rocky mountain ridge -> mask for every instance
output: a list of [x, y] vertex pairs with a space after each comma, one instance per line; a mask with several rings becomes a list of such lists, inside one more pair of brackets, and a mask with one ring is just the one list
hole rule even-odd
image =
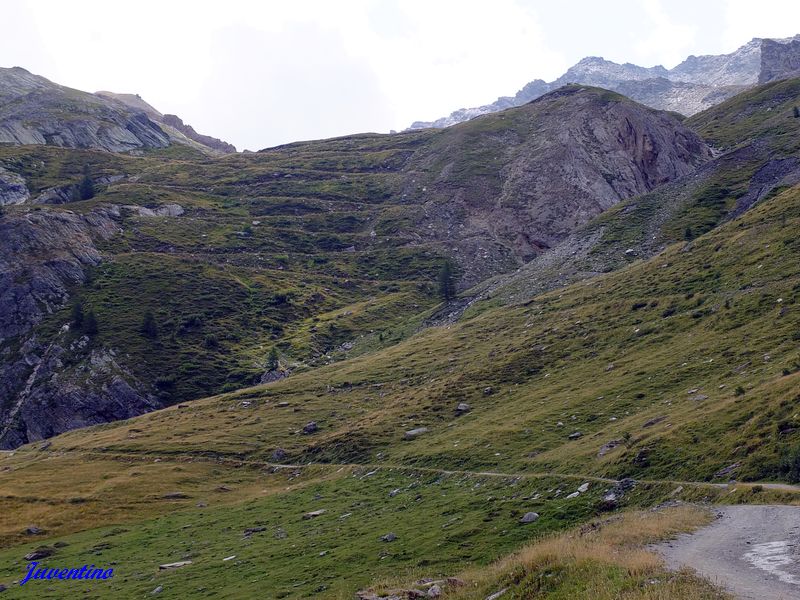
[[29, 144], [51, 145], [68, 148], [90, 148], [113, 152], [140, 152], [150, 149], [166, 148], [175, 142], [210, 154], [235, 152], [235, 147], [215, 138], [199, 134], [172, 114], [165, 116], [135, 95], [105, 92], [91, 94], [57, 84], [19, 67], [0, 68], [0, 144], [24, 145]]
[[[619, 92], [641, 103], [654, 108], [673, 111], [690, 116], [708, 108], [759, 82], [762, 68], [770, 72], [783, 73], [782, 78], [793, 76], [792, 71], [778, 65], [771, 67], [776, 49], [789, 48], [800, 39], [799, 35], [792, 38], [773, 40], [755, 38], [731, 53], [720, 55], [690, 56], [671, 70], [660, 66], [646, 68], [629, 63], [619, 64], [597, 57], [586, 57], [567, 70], [565, 74], [550, 83], [537, 79], [527, 84], [512, 97], [500, 97], [493, 103], [479, 107], [460, 109], [445, 117], [430, 122], [416, 121], [409, 128], [446, 127], [485, 114], [524, 104], [550, 91], [571, 83], [597, 86]], [[767, 43], [766, 64], [762, 66], [762, 46]]]
[[410, 161], [406, 193], [425, 200], [419, 230], [422, 237], [437, 239], [453, 250], [455, 260], [463, 272], [465, 284], [473, 284], [526, 262], [557, 244], [572, 231], [621, 200], [647, 192], [664, 183], [687, 174], [711, 158], [711, 151], [703, 141], [669, 114], [649, 109], [613, 92], [581, 85], [569, 85], [547, 94], [530, 103], [443, 130], [427, 150], [419, 151]]
[[237, 152], [235, 146], [217, 138], [196, 132], [192, 126], [185, 124], [181, 118], [176, 115], [162, 113], [141, 98], [139, 94], [116, 93], [108, 91], [98, 91], [95, 95], [118, 101], [135, 110], [140, 110], [144, 112], [154, 121], [166, 127], [168, 131], [177, 132], [206, 148], [225, 154]]
[[152, 148], [163, 148], [170, 145], [169, 136], [143, 112], [135, 112], [91, 94], [58, 85], [18, 67], [0, 70], [0, 144], [44, 144], [72, 148], [95, 148], [115, 152], [122, 152]]

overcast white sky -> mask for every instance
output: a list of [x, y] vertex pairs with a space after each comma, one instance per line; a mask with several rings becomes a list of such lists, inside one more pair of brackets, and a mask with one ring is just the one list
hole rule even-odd
[[415, 120], [432, 120], [460, 107], [486, 104], [501, 95], [511, 95], [533, 78], [554, 79], [585, 55], [597, 55], [619, 62], [672, 67], [688, 55], [728, 53], [754, 37], [784, 37], [800, 33], [800, 2], [785, 0], [544, 0], [286, 0], [281, 2], [237, 0], [214, 1], [150, 0], [123, 2], [108, 0], [3, 0], [2, 11], [4, 25], [0, 43], [0, 66], [20, 66], [65, 85], [89, 91], [106, 90], [137, 93], [161, 111], [177, 114], [201, 132], [221, 137], [240, 148], [257, 149], [286, 142], [359, 132], [401, 130]]

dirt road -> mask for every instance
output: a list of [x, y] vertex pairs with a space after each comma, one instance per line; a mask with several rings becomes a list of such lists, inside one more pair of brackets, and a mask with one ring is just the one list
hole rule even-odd
[[728, 590], [738, 598], [749, 600], [800, 600], [800, 506], [741, 505], [715, 508], [720, 517], [710, 526], [657, 547], [671, 569], [691, 567], [716, 584]]

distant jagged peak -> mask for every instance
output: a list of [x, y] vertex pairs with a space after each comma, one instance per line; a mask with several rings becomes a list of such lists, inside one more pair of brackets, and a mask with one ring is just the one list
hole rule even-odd
[[[428, 122], [418, 121], [413, 123], [410, 129], [447, 127], [482, 115], [521, 105], [568, 83], [580, 83], [602, 87], [622, 93], [639, 102], [657, 109], [674, 111], [689, 116], [706, 109], [757, 83], [762, 69], [761, 60], [763, 38], [754, 38], [729, 54], [690, 56], [670, 70], [663, 66], [643, 67], [630, 63], [617, 63], [598, 56], [587, 56], [571, 67], [560, 77], [552, 82], [536, 79], [523, 86], [514, 97], [502, 96], [493, 103], [471, 108], [462, 108], [445, 117]], [[788, 44], [800, 39], [800, 34], [792, 37], [770, 40], [776, 44]], [[790, 67], [792, 63], [789, 57], [783, 58]], [[786, 66], [777, 68], [778, 72], [787, 70]]]

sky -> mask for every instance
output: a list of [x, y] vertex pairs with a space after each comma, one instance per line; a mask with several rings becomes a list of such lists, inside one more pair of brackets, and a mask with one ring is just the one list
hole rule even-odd
[[2, 11], [5, 25], [0, 40], [0, 67], [20, 66], [58, 83], [83, 90], [137, 93], [163, 113], [175, 113], [202, 133], [220, 137], [242, 149], [258, 149], [292, 141], [323, 138], [359, 132], [403, 130], [416, 120], [433, 120], [459, 108], [487, 104], [502, 95], [512, 95], [533, 78], [553, 80], [584, 56], [600, 56], [618, 62], [673, 67], [689, 55], [729, 53], [754, 37], [786, 37], [800, 33], [800, 2], [781, 0], [613, 0], [597, 1], [555, 0], [227, 0], [221, 2], [170, 0], [123, 2], [104, 0], [3, 0]]

